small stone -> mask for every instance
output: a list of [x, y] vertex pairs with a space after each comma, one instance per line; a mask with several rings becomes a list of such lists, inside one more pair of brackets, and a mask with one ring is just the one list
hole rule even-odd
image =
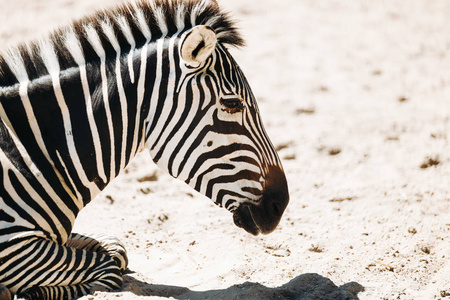
[[328, 153], [330, 156], [334, 156], [340, 154], [342, 151], [342, 149], [338, 147], [333, 147], [329, 149], [328, 152]]
[[446, 297], [450, 296], [450, 290], [448, 291], [443, 290], [441, 291], [440, 292], [441, 297]]
[[408, 232], [412, 234], [416, 234], [417, 232], [417, 231], [414, 227], [410, 227], [409, 229], [408, 227]]
[[424, 247], [421, 247], [421, 251], [425, 253], [426, 254], [430, 254], [431, 252], [430, 248], [426, 246], [422, 246]]

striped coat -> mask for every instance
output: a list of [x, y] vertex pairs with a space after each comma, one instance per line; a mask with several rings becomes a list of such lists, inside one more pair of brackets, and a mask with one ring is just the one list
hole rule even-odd
[[126, 252], [119, 240], [104, 236], [81, 236], [71, 232], [77, 213], [123, 170], [136, 153], [147, 148], [157, 165], [232, 212], [235, 224], [253, 234], [271, 232], [278, 223], [288, 201], [287, 184], [280, 161], [263, 128], [256, 102], [244, 75], [225, 47], [242, 45], [243, 41], [228, 15], [222, 11], [214, 0], [148, 0], [128, 3], [108, 11], [103, 11], [54, 32], [47, 38], [8, 50], [0, 56], [0, 283], [13, 292], [33, 299], [47, 298], [69, 298], [88, 293], [91, 288], [99, 285], [111, 289], [121, 287], [121, 273], [127, 266]]

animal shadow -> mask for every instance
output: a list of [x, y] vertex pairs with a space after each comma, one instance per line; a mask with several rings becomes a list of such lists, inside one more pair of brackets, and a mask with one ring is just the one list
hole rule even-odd
[[358, 293], [364, 291], [364, 287], [356, 282], [350, 282], [338, 287], [331, 280], [316, 273], [307, 273], [298, 276], [282, 286], [271, 288], [258, 283], [248, 282], [241, 284], [234, 285], [226, 289], [211, 290], [203, 291], [194, 291], [184, 287], [175, 286], [150, 284], [139, 280], [129, 275], [124, 275], [124, 290], [129, 291], [139, 296], [154, 296], [185, 300], [203, 300], [207, 299], [224, 300], [267, 300], [271, 299], [292, 300], [309, 300], [318, 299], [331, 300], [358, 299]]

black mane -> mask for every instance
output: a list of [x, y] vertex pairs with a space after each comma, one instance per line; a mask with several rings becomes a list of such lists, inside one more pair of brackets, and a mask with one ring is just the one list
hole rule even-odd
[[[237, 47], [242, 46], [244, 42], [229, 14], [220, 9], [216, 0], [140, 0], [123, 4], [111, 9], [99, 11], [93, 15], [75, 21], [70, 25], [56, 30], [45, 38], [53, 44], [62, 70], [77, 66], [64, 44], [65, 33], [71, 29], [77, 37], [82, 47], [86, 62], [89, 62], [99, 58], [86, 38], [86, 27], [94, 28], [97, 32], [107, 56], [117, 55], [101, 28], [103, 22], [111, 25], [121, 47], [122, 54], [128, 52], [131, 46], [127, 40], [119, 25], [119, 19], [124, 19], [128, 23], [133, 37], [136, 43], [135, 47], [139, 48], [148, 41], [140, 29], [137, 14], [142, 14], [151, 32], [151, 40], [155, 40], [161, 37], [164, 29], [160, 28], [161, 20], [166, 28], [168, 37], [180, 31], [175, 24], [180, 23], [179, 15], [183, 17], [184, 31], [197, 25], [207, 25], [215, 30], [219, 43]], [[6, 62], [5, 57], [15, 60], [19, 54], [23, 61], [29, 78], [32, 80], [48, 74], [40, 57], [39, 50], [39, 41], [25, 43], [0, 54], [0, 87], [12, 86], [18, 83], [18, 79], [14, 75]], [[195, 14], [193, 25], [192, 18]]]

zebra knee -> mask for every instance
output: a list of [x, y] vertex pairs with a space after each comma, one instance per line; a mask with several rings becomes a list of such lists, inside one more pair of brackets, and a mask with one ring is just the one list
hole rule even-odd
[[[80, 282], [73, 282], [69, 285], [61, 286], [35, 286], [27, 289], [17, 294], [17, 299], [34, 300], [49, 300], [72, 299], [91, 294], [97, 291], [109, 291], [121, 289], [123, 282], [123, 280], [121, 272], [115, 262], [109, 257], [102, 265], [89, 269], [87, 269], [85, 273], [89, 275]], [[4, 300], [1, 297], [0, 300]]]
[[128, 260], [127, 253], [125, 247], [119, 239], [113, 236], [109, 235], [100, 235], [96, 238], [102, 250], [98, 251], [98, 253], [104, 254], [109, 256], [113, 258], [122, 273], [128, 267]]
[[17, 299], [24, 300], [52, 300], [69, 299], [73, 299], [89, 294], [89, 288], [84, 288], [79, 285], [74, 285], [72, 286], [38, 286], [30, 288], [24, 291], [17, 294]]
[[43, 299], [41, 300], [71, 299], [79, 295], [79, 294], [67, 287], [53, 286], [48, 286], [44, 287], [33, 287], [26, 290], [17, 294], [17, 299], [34, 300], [38, 300]]
[[125, 247], [118, 238], [113, 236], [104, 234], [84, 235], [72, 233], [67, 241], [66, 246], [98, 253], [106, 255], [112, 257], [121, 271], [123, 272], [127, 267], [128, 263], [128, 259], [127, 254]]
[[99, 286], [109, 290], [115, 290], [120, 288], [123, 282], [122, 273], [117, 263], [111, 256], [96, 252], [59, 245], [56, 245], [52, 242], [44, 240], [37, 240], [31, 245], [35, 248], [47, 249], [49, 253], [59, 253], [60, 255], [53, 255], [51, 260], [46, 259], [38, 252], [30, 254], [29, 252], [23, 251], [15, 257], [15, 261], [11, 261], [8, 270], [3, 270], [6, 277], [2, 278], [2, 283], [13, 291], [17, 293], [18, 298], [31, 299], [49, 299], [70, 299], [82, 296], [90, 293], [92, 288]]
[[97, 268], [93, 273], [92, 271], [92, 276], [98, 277], [94, 280], [91, 280], [88, 282], [89, 290], [96, 288], [102, 287], [108, 290], [116, 290], [121, 288], [123, 283], [123, 279], [122, 272], [117, 265], [115, 261], [111, 259], [106, 264], [102, 266]]

